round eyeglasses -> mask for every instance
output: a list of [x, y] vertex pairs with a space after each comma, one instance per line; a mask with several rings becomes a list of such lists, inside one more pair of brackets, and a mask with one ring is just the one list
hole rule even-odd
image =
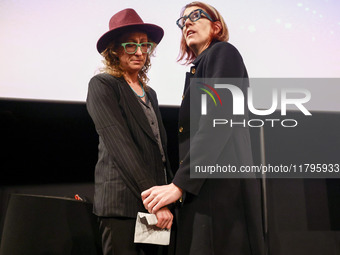
[[[193, 22], [197, 21], [198, 20], [203, 17], [204, 18], [206, 18], [213, 22], [212, 18], [206, 12], [201, 9], [197, 9], [193, 11], [188, 15], [182, 17], [177, 20], [176, 23], [180, 29], [184, 29], [183, 28], [185, 25], [185, 23], [188, 18]], [[201, 15], [204, 14], [205, 16], [205, 17]]]
[[126, 53], [129, 54], [135, 54], [137, 51], [138, 47], [140, 47], [142, 53], [150, 53], [154, 45], [152, 42], [146, 42], [140, 43], [129, 42], [125, 43], [121, 43], [121, 46], [123, 46]]

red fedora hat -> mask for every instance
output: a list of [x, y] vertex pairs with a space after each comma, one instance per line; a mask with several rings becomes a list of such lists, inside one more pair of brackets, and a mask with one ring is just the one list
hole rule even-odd
[[144, 23], [141, 18], [134, 9], [129, 8], [121, 11], [112, 16], [109, 23], [109, 31], [104, 34], [100, 38], [97, 43], [97, 49], [99, 53], [102, 53], [107, 47], [109, 43], [116, 39], [118, 35], [126, 31], [137, 29], [146, 33], [150, 39], [156, 43], [160, 42], [164, 34], [164, 32], [162, 28], [156, 25], [152, 24]]

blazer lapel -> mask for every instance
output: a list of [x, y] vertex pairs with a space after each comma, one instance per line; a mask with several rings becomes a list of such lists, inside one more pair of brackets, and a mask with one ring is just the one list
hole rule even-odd
[[140, 103], [134, 94], [127, 82], [123, 79], [122, 80], [122, 89], [123, 93], [122, 93], [126, 99], [126, 103], [136, 121], [144, 131], [151, 139], [157, 143], [157, 142], [151, 129], [150, 125], [146, 116], [140, 104]]
[[148, 92], [146, 92], [153, 108], [156, 115], [159, 129], [161, 139], [164, 151], [166, 147], [163, 141], [166, 141], [166, 134], [164, 129], [160, 127], [163, 127], [162, 116], [161, 118], [160, 111], [159, 112], [158, 107], [155, 101], [156, 101], [156, 99], [152, 97], [152, 95]]

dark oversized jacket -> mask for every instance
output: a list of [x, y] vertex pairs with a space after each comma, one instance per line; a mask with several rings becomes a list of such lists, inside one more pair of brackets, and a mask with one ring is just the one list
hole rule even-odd
[[[179, 114], [179, 150], [180, 164], [174, 178], [173, 183], [183, 189], [185, 193], [185, 199], [178, 215], [178, 241], [177, 250], [179, 255], [221, 254], [246, 255], [250, 254], [259, 255], [264, 254], [261, 207], [261, 198], [259, 182], [254, 178], [247, 179], [225, 178], [220, 179], [202, 178], [190, 178], [190, 162], [197, 164], [204, 163], [226, 165], [230, 164], [237, 167], [253, 164], [249, 127], [223, 127], [224, 131], [217, 136], [207, 121], [215, 112], [208, 112], [207, 116], [202, 117], [200, 109], [201, 101], [191, 102], [191, 90], [197, 90], [191, 78], [237, 78], [236, 86], [246, 95], [249, 84], [247, 71], [240, 53], [234, 46], [226, 42], [214, 42], [194, 60], [193, 65], [186, 77], [184, 92]], [[232, 106], [232, 99], [230, 95], [221, 95], [225, 111], [224, 115], [226, 119], [233, 119]], [[248, 121], [248, 111], [241, 117]], [[221, 111], [221, 107], [213, 107], [214, 111]], [[209, 146], [206, 146], [206, 141], [209, 141]]]
[[[129, 86], [123, 78], [117, 78], [108, 74], [99, 74], [90, 79], [87, 98], [87, 109], [95, 125], [96, 130], [99, 136], [98, 159], [95, 171], [95, 180], [94, 213], [99, 216], [115, 216], [136, 217], [137, 213], [146, 211], [142, 203], [141, 196], [141, 192], [153, 186], [165, 184], [171, 180], [172, 175], [167, 154], [167, 141], [166, 132], [163, 125], [156, 95], [156, 94], [150, 87], [146, 93], [153, 107], [156, 114], [163, 148], [166, 158], [166, 165], [164, 166], [158, 144], [146, 116], [138, 100]], [[167, 176], [168, 180], [164, 180]]]

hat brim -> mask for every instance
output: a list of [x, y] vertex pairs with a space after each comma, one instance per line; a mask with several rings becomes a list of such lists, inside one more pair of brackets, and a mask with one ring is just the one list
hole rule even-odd
[[146, 23], [142, 24], [138, 23], [140, 24], [131, 24], [124, 26], [116, 28], [107, 32], [103, 35], [100, 38], [97, 43], [97, 49], [99, 53], [102, 53], [112, 41], [117, 40], [118, 36], [120, 36], [122, 33], [131, 31], [136, 30], [140, 31], [145, 32], [152, 41], [158, 44], [162, 39], [164, 35], [164, 30], [160, 27], [156, 25]]

